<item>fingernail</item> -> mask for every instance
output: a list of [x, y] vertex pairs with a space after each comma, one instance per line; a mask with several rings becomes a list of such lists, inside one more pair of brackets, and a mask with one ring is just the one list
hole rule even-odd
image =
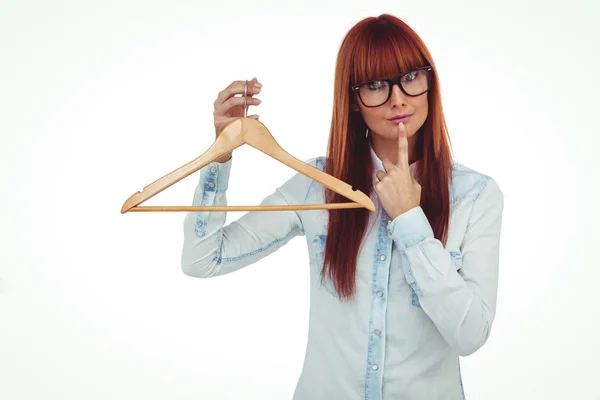
[[256, 82], [254, 86], [258, 88], [261, 88], [262, 86], [262, 84], [261, 84], [257, 82]]
[[406, 129], [405, 128], [404, 123], [402, 122], [399, 123], [399, 128], [402, 130]]

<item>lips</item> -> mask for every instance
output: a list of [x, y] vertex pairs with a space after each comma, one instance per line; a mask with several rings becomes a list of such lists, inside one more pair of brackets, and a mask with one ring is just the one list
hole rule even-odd
[[395, 124], [399, 124], [401, 122], [405, 122], [409, 120], [411, 116], [411, 114], [405, 114], [401, 115], [398, 115], [391, 118], [388, 120]]

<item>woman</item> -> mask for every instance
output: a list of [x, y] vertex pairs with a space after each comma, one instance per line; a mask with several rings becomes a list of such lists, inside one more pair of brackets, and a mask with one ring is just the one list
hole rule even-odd
[[[327, 155], [305, 161], [370, 195], [378, 210], [374, 214], [365, 209], [250, 212], [225, 227], [225, 212], [187, 214], [182, 264], [185, 274], [203, 278], [227, 274], [258, 261], [284, 246], [295, 236], [305, 236], [310, 256], [311, 292], [311, 315], [305, 362], [294, 396], [295, 400], [375, 399], [464, 399], [458, 357], [472, 354], [486, 342], [495, 316], [503, 195], [494, 179], [452, 160], [442, 109], [438, 77], [431, 55], [417, 34], [402, 21], [388, 14], [360, 21], [348, 32], [339, 51], [335, 73], [333, 113]], [[315, 203], [348, 201], [299, 172], [263, 200], [262, 205]], [[229, 154], [202, 168], [193, 205], [226, 205], [226, 193], [232, 160]], [[215, 124], [217, 135], [229, 122], [243, 115], [243, 98], [234, 96], [244, 92], [244, 81], [235, 82], [220, 93], [215, 103]], [[260, 84], [255, 79], [251, 80], [252, 96], [260, 93]]]

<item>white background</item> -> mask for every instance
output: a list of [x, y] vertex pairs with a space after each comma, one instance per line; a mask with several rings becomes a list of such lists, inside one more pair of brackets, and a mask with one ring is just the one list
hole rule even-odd
[[[304, 239], [299, 237], [268, 258], [234, 274], [204, 281], [185, 276], [180, 267], [183, 213], [119, 213], [123, 203], [131, 194], [203, 153], [214, 142], [213, 100], [232, 80], [258, 78], [263, 85], [260, 107], [251, 107], [283, 147], [303, 161], [325, 153], [331, 115], [335, 58], [345, 32], [362, 18], [387, 12], [404, 19], [422, 36], [437, 64], [446, 116], [457, 161], [495, 178], [505, 194], [498, 309], [491, 337], [483, 349], [461, 361], [467, 399], [599, 399], [599, 243], [598, 138], [598, 3], [591, 1], [412, 2], [372, 1], [356, 3], [315, 1], [292, 4], [275, 1], [168, 2], [130, 1], [0, 1], [0, 399], [290, 399], [302, 368], [308, 324], [308, 256]], [[296, 172], [246, 145], [235, 152], [228, 196], [229, 205], [255, 205]], [[198, 177], [198, 172], [148, 201], [144, 205], [190, 205]], [[228, 224], [242, 214], [228, 213]]]

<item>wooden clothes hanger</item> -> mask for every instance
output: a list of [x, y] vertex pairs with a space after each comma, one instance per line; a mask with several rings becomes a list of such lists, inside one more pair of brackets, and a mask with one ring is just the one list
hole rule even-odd
[[[348, 184], [294, 157], [284, 150], [275, 140], [264, 124], [257, 120], [247, 117], [247, 80], [244, 95], [244, 104], [245, 116], [235, 120], [226, 126], [209, 149], [197, 158], [155, 181], [129, 197], [122, 206], [121, 213], [131, 212], [158, 211], [267, 211], [300, 210], [366, 208], [374, 213], [375, 207], [371, 199], [361, 191], [355, 190]], [[276, 159], [286, 165], [353, 201], [345, 203], [261, 206], [140, 206], [142, 203], [227, 153], [243, 145], [247, 144]]]

